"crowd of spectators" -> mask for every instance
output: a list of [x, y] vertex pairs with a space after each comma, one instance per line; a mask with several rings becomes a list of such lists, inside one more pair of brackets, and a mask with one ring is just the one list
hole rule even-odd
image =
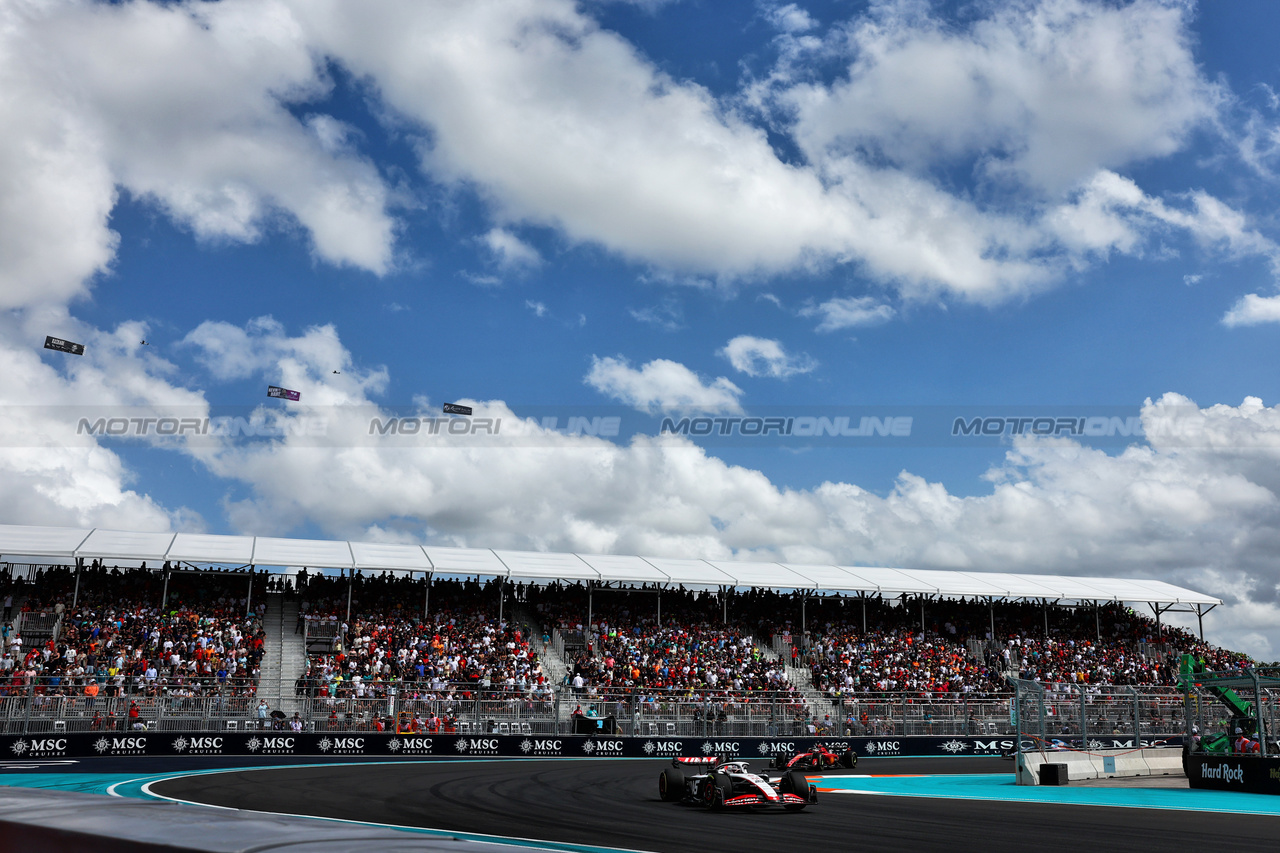
[[[1041, 604], [940, 600], [816, 597], [762, 590], [716, 592], [647, 588], [589, 590], [580, 584], [507, 585], [501, 622], [497, 581], [410, 578], [387, 573], [341, 577], [304, 572], [295, 580], [302, 613], [298, 630], [332, 627], [332, 646], [312, 654], [298, 691], [323, 698], [384, 699], [393, 687], [410, 706], [446, 716], [480, 693], [501, 693], [532, 711], [548, 706], [552, 689], [541, 658], [552, 630], [570, 639], [566, 685], [582, 701], [626, 694], [631, 708], [696, 707], [704, 720], [718, 720], [752, 696], [785, 703], [788, 715], [806, 710], [786, 664], [802, 668], [825, 698], [837, 701], [905, 691], [928, 698], [1008, 692], [1007, 675], [1049, 684], [1173, 686], [1181, 653], [1195, 654], [1212, 670], [1248, 665], [1248, 657], [1204, 644], [1188, 632], [1117, 605], [1044, 608]], [[77, 573], [66, 567], [45, 568], [22, 580], [0, 579], [0, 596], [17, 598], [21, 611], [56, 625], [56, 634], [19, 636], [11, 619], [0, 626], [0, 693], [132, 697], [254, 694], [264, 649], [261, 621], [264, 595], [249, 599], [250, 575], [243, 571], [121, 570], [94, 564]], [[252, 575], [259, 589], [294, 592], [291, 582]]]
[[5, 584], [4, 597], [15, 596], [23, 601], [20, 614], [41, 617], [42, 629], [22, 637], [9, 622], [4, 625], [4, 652], [0, 657], [0, 692], [31, 692], [41, 696], [130, 697], [225, 695], [252, 695], [258, 680], [264, 642], [258, 613], [247, 608], [248, 574], [239, 572], [203, 572], [122, 570], [93, 564], [76, 573], [66, 567], [52, 567]]
[[832, 698], [901, 690], [937, 695], [960, 692], [981, 694], [1008, 689], [1006, 675], [1047, 684], [1175, 686], [1181, 654], [1190, 653], [1203, 658], [1211, 669], [1235, 669], [1249, 664], [1249, 657], [1204, 644], [1182, 628], [1157, 624], [1154, 619], [1119, 605], [1048, 608], [1036, 603], [989, 603], [938, 600], [893, 605], [876, 599], [867, 603], [865, 630], [861, 612], [832, 614], [833, 604], [820, 607], [808, 636], [805, 659], [812, 669], [814, 683]]
[[362, 699], [381, 699], [394, 687], [404, 701], [442, 707], [440, 713], [451, 714], [456, 703], [480, 694], [503, 693], [517, 702], [546, 704], [551, 688], [543, 674], [530, 628], [518, 622], [510, 609], [499, 624], [497, 584], [437, 578], [427, 591], [422, 580], [385, 574], [369, 576], [357, 574], [350, 590], [350, 616], [348, 620], [348, 579], [316, 575], [298, 578], [304, 621], [337, 623], [338, 633], [331, 650], [309, 654], [303, 689], [313, 696]]
[[764, 620], [758, 591], [730, 597], [729, 602], [707, 593], [662, 590], [659, 616], [658, 589], [614, 590], [593, 593], [589, 603], [585, 587], [557, 584], [530, 592], [529, 598], [547, 630], [558, 630], [563, 635], [581, 639], [569, 654], [569, 684], [577, 699], [596, 704], [601, 698], [627, 696], [626, 708], [633, 708], [641, 715], [668, 716], [678, 704], [691, 712], [693, 722], [706, 724], [709, 731], [733, 718], [748, 701], [773, 703], [787, 714], [803, 710], [803, 699], [786, 673], [786, 662], [767, 652], [756, 638]]

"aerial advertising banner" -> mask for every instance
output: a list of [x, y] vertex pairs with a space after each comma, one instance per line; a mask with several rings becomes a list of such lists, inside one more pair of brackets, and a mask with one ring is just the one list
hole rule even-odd
[[300, 392], [272, 385], [268, 387], [267, 396], [275, 398], [279, 398], [294, 401], [300, 401]]
[[46, 336], [44, 348], [63, 352], [76, 355], [83, 355], [85, 350], [85, 345], [50, 336]]

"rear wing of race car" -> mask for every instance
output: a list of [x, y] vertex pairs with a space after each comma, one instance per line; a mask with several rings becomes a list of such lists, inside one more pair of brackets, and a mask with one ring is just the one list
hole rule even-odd
[[722, 760], [717, 756], [710, 756], [706, 757], [672, 757], [672, 765], [676, 767], [695, 765], [716, 765]]

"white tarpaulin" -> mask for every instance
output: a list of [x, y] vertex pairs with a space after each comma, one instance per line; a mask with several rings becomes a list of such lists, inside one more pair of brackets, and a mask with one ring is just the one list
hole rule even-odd
[[166, 561], [223, 565], [294, 566], [337, 569], [404, 570], [527, 580], [554, 580], [703, 587], [736, 586], [810, 590], [821, 593], [864, 593], [894, 597], [899, 595], [1063, 601], [1120, 601], [1167, 605], [1218, 605], [1222, 600], [1158, 580], [824, 565], [571, 554], [262, 537], [134, 532], [11, 525], [0, 525], [0, 557], [11, 562], [29, 558], [68, 565], [79, 559], [157, 564]]

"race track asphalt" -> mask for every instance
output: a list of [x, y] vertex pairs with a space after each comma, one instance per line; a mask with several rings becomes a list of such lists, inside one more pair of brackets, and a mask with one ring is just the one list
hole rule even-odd
[[[178, 778], [155, 783], [151, 789], [162, 796], [241, 809], [335, 818], [664, 853], [776, 850], [981, 851], [1031, 851], [1276, 850], [1280, 837], [1280, 817], [1072, 805], [935, 799], [826, 793], [805, 812], [716, 813], [659, 801], [656, 781], [664, 760], [501, 760], [342, 765], [240, 771]], [[1009, 773], [1011, 764], [995, 759], [897, 759], [862, 759], [858, 774]]]

